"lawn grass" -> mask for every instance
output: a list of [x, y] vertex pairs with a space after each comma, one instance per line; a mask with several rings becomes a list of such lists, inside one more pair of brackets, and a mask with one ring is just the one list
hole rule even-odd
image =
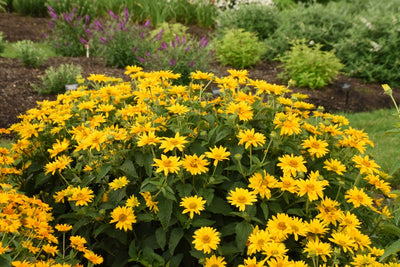
[[385, 134], [386, 131], [393, 129], [397, 119], [394, 115], [397, 111], [394, 109], [381, 109], [369, 112], [353, 113], [340, 114], [345, 116], [349, 119], [351, 128], [362, 129], [368, 134], [370, 139], [374, 142], [375, 146], [367, 149], [366, 153], [371, 155], [376, 162], [380, 165], [383, 171], [393, 175], [393, 180], [400, 180], [400, 170], [395, 171], [400, 165], [400, 157], [399, 146], [400, 134]]
[[[19, 56], [18, 55], [17, 51], [13, 45], [15, 43], [6, 42], [5, 44], [5, 48], [3, 52], [4, 53], [0, 53], [0, 56], [6, 58], [16, 58]], [[45, 55], [49, 57], [56, 57], [57, 55], [55, 52], [48, 43], [44, 42], [35, 42], [35, 44], [38, 49], [42, 49], [45, 51]]]

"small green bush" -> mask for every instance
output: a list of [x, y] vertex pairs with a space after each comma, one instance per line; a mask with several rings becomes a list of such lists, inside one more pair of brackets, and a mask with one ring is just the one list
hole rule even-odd
[[338, 39], [334, 47], [337, 52], [337, 56], [345, 65], [345, 72], [352, 76], [361, 78], [368, 82], [384, 83], [388, 83], [394, 86], [400, 86], [400, 75], [399, 71], [400, 63], [400, 51], [398, 47], [400, 40], [399, 30], [400, 26], [400, 16], [398, 11], [400, 10], [400, 0], [392, 1], [384, 0], [378, 5], [374, 4], [373, 1], [369, 1], [364, 11], [355, 16], [351, 28], [347, 29], [345, 38]]
[[3, 32], [0, 31], [0, 54], [4, 51], [5, 47], [5, 43], [4, 36]]
[[217, 57], [221, 64], [235, 68], [246, 68], [251, 66], [257, 63], [261, 58], [264, 53], [264, 47], [263, 43], [258, 40], [257, 36], [253, 33], [244, 31], [243, 29], [232, 29], [226, 31], [223, 37], [219, 40], [217, 40], [216, 49]]
[[338, 40], [344, 38], [346, 29], [351, 27], [351, 21], [353, 14], [349, 11], [351, 4], [342, 3], [340, 4], [332, 2], [327, 5], [317, 4], [309, 5], [299, 4], [294, 8], [285, 10], [279, 13], [278, 21], [280, 23], [271, 36], [265, 39], [265, 45], [267, 49], [264, 58], [269, 60], [273, 60], [284, 52], [289, 49], [291, 40], [301, 39], [312, 40], [323, 45], [323, 49], [328, 51], [331, 50]]
[[17, 58], [20, 59], [24, 66], [34, 68], [44, 65], [42, 64], [46, 61], [47, 57], [44, 50], [38, 47], [30, 40], [21, 40], [23, 41], [19, 41], [13, 45], [15, 49], [17, 54]]
[[81, 65], [67, 64], [61, 64], [58, 68], [50, 67], [45, 71], [45, 75], [41, 77], [41, 82], [42, 82], [41, 86], [34, 86], [40, 94], [57, 94], [65, 92], [65, 85], [69, 84], [73, 84], [77, 83], [77, 77], [81, 75], [82, 69]]
[[155, 38], [159, 40], [161, 42], [169, 42], [174, 39], [176, 35], [181, 36], [186, 35], [187, 33], [188, 27], [180, 23], [169, 23], [165, 22], [160, 24], [155, 28], [155, 29], [150, 32], [150, 38]]
[[15, 12], [16, 12], [23, 15], [37, 17], [43, 17], [47, 15], [46, 0], [13, 0], [12, 3]]
[[323, 87], [332, 82], [332, 80], [336, 78], [343, 66], [339, 59], [335, 56], [334, 52], [325, 51], [321, 51], [322, 44], [308, 45], [304, 39], [293, 42], [293, 45], [289, 51], [285, 52], [283, 56], [279, 58], [283, 64], [283, 72], [280, 73], [279, 77], [281, 78], [293, 80], [296, 86], [307, 87], [314, 89]]
[[218, 28], [218, 32], [223, 34], [226, 29], [235, 28], [239, 28], [243, 29], [248, 32], [255, 32], [260, 39], [265, 39], [269, 37], [277, 29], [278, 25], [277, 17], [279, 12], [275, 6], [271, 5], [249, 4], [247, 5], [242, 5], [237, 9], [227, 9], [219, 14], [217, 19], [219, 27]]

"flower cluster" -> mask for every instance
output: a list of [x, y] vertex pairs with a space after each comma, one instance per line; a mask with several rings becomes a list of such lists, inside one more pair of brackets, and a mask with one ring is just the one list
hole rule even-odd
[[130, 82], [93, 74], [76, 90], [59, 96], [53, 101], [44, 101], [20, 117], [21, 121], [7, 129], [19, 137], [11, 149], [2, 151], [2, 178], [55, 206], [53, 213], [58, 222], [73, 225], [75, 234], [86, 238], [88, 244], [99, 249], [106, 265], [113, 263], [125, 266], [132, 262], [148, 265], [191, 265], [194, 260], [205, 266], [294, 266], [347, 265], [362, 266], [362, 262], [375, 266], [396, 266], [379, 262], [378, 256], [390, 263], [391, 254], [383, 254], [386, 245], [394, 241], [392, 236], [380, 228], [380, 224], [393, 225], [393, 193], [387, 176], [365, 151], [372, 143], [365, 132], [352, 128], [344, 116], [327, 113], [305, 101], [307, 96], [291, 92], [287, 87], [249, 78], [246, 70], [228, 70], [229, 76], [219, 78], [212, 73], [197, 71], [190, 74], [191, 82], [187, 85], [173, 85], [180, 75], [169, 71], [144, 72], [140, 66], [129, 66], [124, 73], [131, 78]]

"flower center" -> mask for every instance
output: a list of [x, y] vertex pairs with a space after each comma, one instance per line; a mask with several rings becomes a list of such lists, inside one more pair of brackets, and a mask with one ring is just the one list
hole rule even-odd
[[121, 222], [125, 222], [127, 220], [127, 216], [124, 214], [120, 214], [118, 218], [118, 221]]

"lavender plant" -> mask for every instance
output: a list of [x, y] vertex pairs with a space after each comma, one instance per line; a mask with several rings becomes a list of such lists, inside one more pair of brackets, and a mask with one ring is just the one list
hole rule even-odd
[[[170, 70], [176, 73], [180, 73], [181, 77], [174, 82], [178, 84], [188, 84], [190, 80], [189, 78], [189, 74], [197, 70], [206, 71], [210, 64], [213, 52], [208, 44], [210, 42], [204, 37], [199, 40], [190, 35], [174, 35], [176, 36], [167, 42], [163, 41], [159, 42], [160, 46], [155, 50], [153, 54], [147, 53], [145, 59], [144, 66], [149, 69], [156, 70]], [[163, 31], [161, 30], [155, 38], [159, 40], [162, 40]]]
[[49, 35], [49, 40], [55, 47], [57, 53], [63, 56], [82, 56], [86, 54], [86, 46], [89, 42], [92, 37], [92, 32], [89, 28], [90, 22], [91, 17], [88, 15], [82, 16], [77, 13], [74, 7], [71, 12], [67, 13], [57, 14], [55, 10], [51, 6], [47, 6], [51, 17], [50, 26], [51, 31]]
[[129, 65], [138, 65], [142, 66], [144, 61], [143, 57], [145, 56], [146, 52], [154, 50], [155, 43], [149, 40], [149, 34], [151, 30], [149, 21], [142, 25], [134, 24], [129, 20], [130, 15], [128, 9], [126, 8], [121, 16], [116, 15], [113, 11], [108, 11], [111, 18], [105, 25], [96, 20], [92, 28], [96, 42], [100, 44], [97, 48], [99, 54], [104, 60], [106, 65], [117, 67], [125, 67]]

